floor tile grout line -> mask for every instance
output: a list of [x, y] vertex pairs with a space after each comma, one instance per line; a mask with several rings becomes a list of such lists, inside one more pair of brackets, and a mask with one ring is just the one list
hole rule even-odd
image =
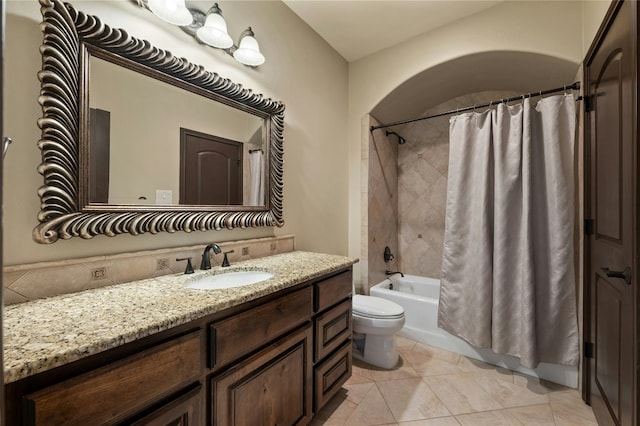
[[378, 381], [375, 381], [374, 384], [380, 394], [388, 409], [396, 424], [399, 423], [399, 422], [395, 415], [391, 409], [387, 400], [384, 395], [384, 394], [378, 385]]
[[456, 417], [455, 416], [447, 406], [433, 389], [424, 379], [424, 377], [421, 377], [421, 381], [426, 385], [436, 398], [443, 406], [449, 412], [450, 416]]
[[[458, 414], [453, 416], [458, 423], [461, 424], [458, 418], [460, 416], [466, 416], [476, 414], [488, 413], [493, 412], [501, 412], [513, 409], [522, 408], [520, 407], [512, 407], [510, 408], [505, 408], [489, 410], [475, 412], [465, 413]], [[555, 420], [555, 416], [550, 406], [549, 408], [553, 418], [554, 425], [557, 424]], [[527, 424], [521, 422], [520, 420], [516, 419], [519, 423], [519, 424], [523, 426]], [[533, 404], [536, 405], [551, 405], [548, 403], [546, 404]]]

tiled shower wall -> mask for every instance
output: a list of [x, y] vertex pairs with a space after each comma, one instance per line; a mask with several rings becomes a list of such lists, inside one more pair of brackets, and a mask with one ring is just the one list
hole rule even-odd
[[[398, 236], [398, 149], [397, 136], [386, 136], [384, 130], [369, 131], [369, 126], [380, 124], [372, 117], [368, 117], [363, 125], [364, 134], [369, 134], [368, 143], [363, 146], [362, 156], [363, 160], [362, 169], [364, 178], [362, 183], [363, 197], [362, 216], [363, 230], [362, 241], [364, 246], [362, 252], [364, 256], [366, 252], [366, 263], [363, 262], [362, 288], [366, 294], [369, 288], [385, 279], [384, 269], [397, 270], [399, 263]], [[385, 262], [383, 254], [386, 246], [390, 248], [395, 257], [391, 262]]]
[[[405, 273], [436, 278], [440, 277], [445, 219], [449, 148], [449, 116], [415, 122], [396, 130], [405, 137], [407, 143], [398, 146], [396, 136], [387, 137], [382, 129], [374, 132], [367, 147], [363, 147], [363, 173], [367, 173], [362, 186], [369, 189], [363, 198], [363, 244], [369, 244], [361, 251], [368, 254], [368, 266], [362, 268], [368, 276], [362, 276], [363, 288], [367, 289], [384, 279], [384, 269], [400, 270]], [[494, 100], [517, 96], [516, 92], [488, 91], [457, 97], [423, 112], [423, 116], [470, 106], [484, 104]], [[382, 256], [385, 244], [391, 247], [397, 259], [392, 263], [384, 263]]]
[[[176, 258], [191, 257], [194, 269], [198, 270], [204, 245], [181, 247], [78, 259], [9, 266], [3, 267], [3, 296], [5, 305], [95, 288], [171, 274], [178, 274], [185, 271], [186, 261], [177, 262]], [[253, 259], [281, 253], [294, 251], [294, 235], [284, 236], [224, 242], [218, 243], [223, 252], [235, 251], [227, 255], [231, 265], [238, 261]], [[223, 254], [216, 255], [212, 253], [212, 266], [220, 265], [223, 259]]]

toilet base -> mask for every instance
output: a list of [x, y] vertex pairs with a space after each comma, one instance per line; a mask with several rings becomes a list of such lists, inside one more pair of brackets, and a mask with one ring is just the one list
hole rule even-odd
[[353, 357], [378, 367], [389, 369], [396, 367], [399, 357], [397, 350], [396, 340], [395, 335], [386, 336], [369, 334], [364, 335], [362, 334], [354, 333], [353, 346]]

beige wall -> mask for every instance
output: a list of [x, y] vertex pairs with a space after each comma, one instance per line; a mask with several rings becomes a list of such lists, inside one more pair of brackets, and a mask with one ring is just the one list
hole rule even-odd
[[[559, 58], [575, 63], [576, 70], [583, 57], [584, 38], [596, 33], [592, 28], [602, 5], [583, 6], [582, 2], [568, 1], [508, 1], [480, 13], [417, 37], [406, 42], [351, 63], [349, 67], [349, 123], [348, 127], [349, 155], [349, 255], [358, 256], [361, 250], [361, 238], [360, 233], [361, 209], [358, 194], [361, 175], [361, 145], [369, 137], [361, 133], [360, 120], [368, 113], [388, 94], [408, 79], [434, 66], [466, 56], [484, 52], [513, 51], [544, 55], [550, 58]], [[436, 86], [424, 91], [425, 109], [434, 106], [428, 103], [432, 93], [436, 99], [448, 99], [439, 92], [450, 90], [457, 80], [478, 80], [477, 69], [461, 67], [446, 78], [452, 84]], [[498, 78], [493, 87], [477, 87], [477, 91], [492, 89], [497, 90], [518, 90], [513, 87], [502, 87]], [[583, 14], [593, 18], [583, 25]]]
[[[10, 265], [173, 247], [278, 235], [295, 234], [297, 249], [346, 254], [348, 242], [347, 143], [347, 111], [348, 65], [336, 52], [281, 2], [269, 1], [219, 2], [234, 40], [247, 26], [252, 25], [267, 62], [256, 69], [243, 66], [221, 51], [200, 45], [178, 28], [162, 22], [130, 1], [72, 1], [77, 9], [99, 16], [110, 26], [128, 28], [131, 35], [149, 40], [152, 44], [172, 52], [268, 97], [283, 101], [287, 108], [285, 114], [284, 227], [185, 233], [111, 237], [99, 236], [91, 240], [72, 239], [48, 245], [37, 244], [31, 238], [40, 204], [35, 191], [44, 182], [36, 170], [41, 158], [36, 143], [41, 135], [35, 121], [42, 115], [38, 102], [39, 84], [36, 75], [41, 66], [38, 48], [41, 42], [39, 3], [35, 1], [7, 1], [4, 118], [5, 133], [15, 140], [4, 162], [4, 264]], [[206, 11], [211, 2], [189, 2]]]
[[600, 26], [612, 1], [610, 0], [587, 0], [582, 2], [582, 27], [583, 31], [582, 35], [583, 51], [583, 60], [592, 42], [593, 41]]

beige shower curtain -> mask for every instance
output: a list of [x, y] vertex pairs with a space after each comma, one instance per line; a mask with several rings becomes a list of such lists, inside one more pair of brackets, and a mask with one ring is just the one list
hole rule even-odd
[[249, 154], [250, 174], [250, 182], [249, 205], [252, 206], [256, 206], [265, 205], [264, 194], [264, 155], [262, 150], [255, 150]]
[[500, 103], [495, 110], [459, 115], [450, 119], [450, 159], [438, 326], [476, 346], [519, 357], [522, 366], [533, 368], [540, 362], [574, 365], [579, 361], [579, 337], [577, 325], [573, 247], [574, 194], [573, 155], [576, 121], [575, 99], [570, 94], [543, 98], [534, 106], [531, 98], [511, 107]]

